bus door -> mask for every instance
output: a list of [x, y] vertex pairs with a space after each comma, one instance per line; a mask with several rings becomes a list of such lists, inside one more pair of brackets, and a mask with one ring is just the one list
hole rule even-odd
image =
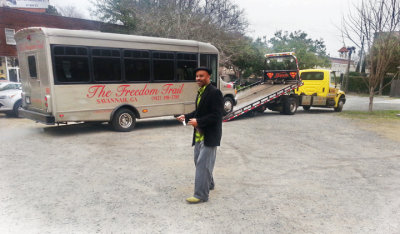
[[27, 69], [21, 69], [26, 72], [24, 72], [23, 77], [26, 81], [23, 87], [24, 97], [24, 106], [28, 109], [34, 109], [41, 112], [45, 112], [45, 105], [44, 94], [40, 75], [39, 70], [39, 66], [38, 53], [34, 53], [30, 52], [31, 53], [25, 53], [24, 56], [23, 61], [21, 65]]
[[210, 69], [211, 69], [212, 73], [210, 78], [211, 82], [215, 87], [220, 88], [219, 85], [219, 80], [217, 79], [218, 75], [218, 55], [216, 54], [201, 54], [200, 57], [200, 66], [202, 67], [206, 67]]

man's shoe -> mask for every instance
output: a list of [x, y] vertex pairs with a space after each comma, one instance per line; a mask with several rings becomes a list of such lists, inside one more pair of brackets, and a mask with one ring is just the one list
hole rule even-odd
[[187, 202], [191, 204], [195, 204], [199, 203], [204, 202], [204, 201], [198, 198], [194, 197], [190, 197], [186, 199]]

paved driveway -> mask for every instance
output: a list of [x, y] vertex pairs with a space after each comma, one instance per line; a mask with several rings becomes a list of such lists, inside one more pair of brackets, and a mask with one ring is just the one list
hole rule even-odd
[[[347, 95], [346, 99], [347, 99], [346, 103], [344, 106], [343, 110], [369, 111], [368, 110], [369, 102], [369, 98], [365, 96]], [[391, 98], [387, 96], [382, 96], [384, 97], [375, 97], [374, 100], [374, 104], [373, 109], [376, 110], [400, 110], [400, 98]]]
[[236, 233], [400, 233], [400, 158], [399, 143], [358, 128], [351, 120], [342, 118], [329, 109], [307, 113], [300, 110], [295, 116], [286, 116], [269, 112], [250, 118], [244, 118], [223, 124], [223, 142], [218, 151], [215, 171], [216, 189], [212, 191], [209, 202], [197, 205], [189, 205], [184, 202], [186, 197], [192, 195], [194, 171], [192, 152], [190, 145], [192, 129], [181, 125], [171, 118], [139, 121], [135, 130], [128, 133], [113, 132], [107, 126], [83, 124], [49, 127], [28, 120], [6, 118], [0, 115], [0, 140], [2, 144], [0, 154], [0, 233]]

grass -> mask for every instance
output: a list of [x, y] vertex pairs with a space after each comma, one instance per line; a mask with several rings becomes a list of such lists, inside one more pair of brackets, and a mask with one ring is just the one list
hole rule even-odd
[[400, 110], [386, 110], [382, 111], [375, 111], [371, 112], [363, 111], [344, 111], [339, 114], [344, 117], [348, 117], [354, 119], [391, 119], [400, 121], [400, 117], [396, 115], [399, 114], [400, 114]]
[[366, 111], [344, 111], [340, 113], [340, 117], [341, 116], [352, 119], [356, 124], [358, 126], [362, 129], [367, 131], [374, 132], [380, 136], [381, 136], [394, 141], [400, 142], [400, 134], [399, 136], [400, 128], [400, 117], [397, 116], [397, 114], [400, 114], [400, 110], [387, 110], [385, 111], [375, 111], [371, 113]]

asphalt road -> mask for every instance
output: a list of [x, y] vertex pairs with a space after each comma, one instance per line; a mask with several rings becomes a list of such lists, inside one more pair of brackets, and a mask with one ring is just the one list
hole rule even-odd
[[[343, 109], [344, 111], [348, 110], [361, 111], [368, 111], [369, 102], [369, 98], [365, 96], [347, 95], [346, 94], [347, 98], [346, 104], [345, 104]], [[375, 97], [374, 100], [373, 110], [400, 110], [400, 98], [393, 98], [386, 96], [378, 96], [380, 97]]]
[[[56, 127], [49, 127], [24, 119], [7, 118], [0, 114], [0, 139], [2, 143], [0, 154], [0, 233], [237, 233], [400, 233], [400, 156], [399, 143], [380, 136], [373, 132], [361, 129], [352, 120], [343, 118], [331, 110], [320, 109], [307, 113], [300, 110], [295, 116], [286, 116], [271, 112], [266, 112], [251, 118], [243, 118], [223, 124], [223, 135], [222, 146], [218, 149], [215, 176], [216, 187], [207, 203], [189, 205], [185, 203], [185, 198], [192, 195], [194, 171], [192, 150], [190, 146], [192, 129], [168, 118], [139, 121], [135, 130], [128, 133], [113, 132], [107, 125], [78, 124]], [[353, 100], [349, 99], [344, 108], [352, 106]]]

